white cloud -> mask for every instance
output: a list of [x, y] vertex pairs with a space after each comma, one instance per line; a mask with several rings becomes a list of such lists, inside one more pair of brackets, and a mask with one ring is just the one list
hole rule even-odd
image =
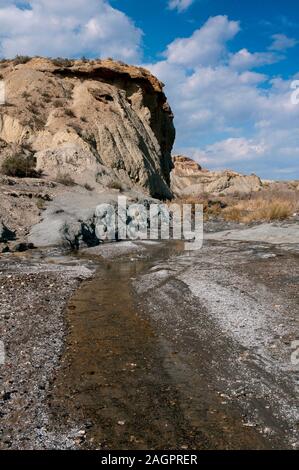
[[[218, 165], [223, 166], [229, 162], [230, 166], [233, 162], [236, 162], [255, 159], [263, 156], [267, 150], [267, 146], [262, 140], [258, 141], [254, 141], [253, 139], [247, 139], [243, 137], [239, 138], [229, 138], [215, 143], [206, 147], [202, 155], [203, 161], [206, 164], [213, 163], [213, 165]], [[198, 157], [195, 152], [194, 156]]]
[[181, 38], [177, 39], [168, 45], [165, 55], [169, 63], [179, 64], [192, 67], [203, 65], [214, 65], [221, 59], [226, 51], [226, 42], [233, 38], [239, 32], [239, 23], [235, 21], [229, 21], [226, 16], [218, 16], [209, 18], [207, 22], [199, 29], [195, 31], [191, 37], [187, 38]]
[[249, 52], [245, 47], [236, 53], [230, 56], [230, 66], [240, 70], [244, 69], [244, 70], [258, 67], [260, 66], [272, 64], [280, 60], [280, 57], [272, 53], [268, 52], [257, 52], [253, 53]]
[[[228, 40], [233, 38], [240, 29], [239, 22], [230, 22], [226, 16], [208, 19], [209, 20], [188, 38], [175, 40], [167, 48], [163, 60], [149, 66], [154, 73], [166, 84], [166, 92], [174, 111], [177, 136], [175, 152], [183, 152], [210, 168], [230, 168], [250, 173], [255, 172], [266, 178], [282, 174], [281, 169], [297, 168], [297, 178], [299, 178], [299, 106], [292, 105], [290, 83], [296, 76], [287, 80], [277, 77], [273, 79], [269, 76], [251, 69], [276, 62], [284, 57], [274, 51], [251, 52], [244, 48], [233, 54], [228, 50]], [[291, 172], [286, 174], [290, 177], [294, 176]]]
[[26, 2], [29, 8], [23, 8], [19, 2], [11, 0], [0, 3], [0, 46], [1, 54], [6, 57], [12, 57], [18, 54], [55, 56], [76, 56], [92, 54], [94, 56], [113, 56], [131, 62], [138, 60], [141, 55], [141, 43], [142, 33], [124, 13], [111, 7], [107, 0], [63, 0], [30, 0]]
[[280, 51], [288, 49], [294, 47], [298, 42], [298, 41], [292, 38], [290, 38], [283, 34], [276, 34], [272, 36], [273, 42], [271, 46], [270, 45], [270, 49], [276, 51]]
[[182, 12], [186, 10], [193, 4], [195, 0], [169, 0], [168, 5], [169, 9], [173, 10], [177, 10], [178, 12]]

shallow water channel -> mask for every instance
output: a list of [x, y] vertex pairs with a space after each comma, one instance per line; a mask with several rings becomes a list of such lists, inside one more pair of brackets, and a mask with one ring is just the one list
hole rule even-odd
[[[249, 448], [266, 448], [270, 445], [253, 429], [243, 427], [238, 412], [233, 409], [222, 410], [221, 399], [211, 386], [213, 379], [209, 374], [210, 355], [208, 339], [190, 346], [190, 336], [182, 337], [181, 345], [172, 342], [171, 325], [161, 330], [148, 314], [148, 298], [150, 291], [145, 294], [138, 294], [134, 287], [135, 280], [158, 264], [162, 264], [179, 255], [188, 256], [181, 243], [170, 243], [166, 245], [149, 245], [144, 252], [131, 254], [111, 260], [103, 259], [99, 261], [95, 276], [82, 284], [69, 303], [66, 314], [68, 332], [61, 364], [53, 383], [49, 403], [51, 420], [56, 429], [69, 435], [71, 429], [81, 430], [76, 442], [80, 448], [116, 449], [182, 449]], [[174, 284], [174, 302], [183, 317], [191, 318], [189, 308], [184, 299], [184, 285]], [[162, 314], [172, 315], [168, 301], [160, 308]]]

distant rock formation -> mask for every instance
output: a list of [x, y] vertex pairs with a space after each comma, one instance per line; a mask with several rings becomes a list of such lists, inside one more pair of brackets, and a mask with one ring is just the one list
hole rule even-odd
[[29, 150], [35, 155], [38, 169], [42, 170], [45, 175], [52, 179], [63, 174], [69, 174], [78, 184], [99, 185], [108, 186], [118, 181], [128, 186], [141, 188], [154, 197], [165, 198], [172, 197], [169, 187], [172, 165], [171, 152], [175, 136], [172, 113], [163, 91], [163, 84], [145, 69], [126, 65], [112, 60], [95, 61], [33, 58], [27, 61], [2, 61], [0, 65], [0, 73], [6, 84], [6, 104], [0, 107], [0, 162], [11, 153]]
[[189, 175], [191, 176], [202, 170], [202, 167], [196, 162], [190, 158], [185, 156], [179, 155], [173, 157], [174, 169], [175, 174], [179, 174], [181, 173], [186, 176]]
[[260, 190], [263, 186], [261, 179], [255, 175], [246, 176], [229, 170], [219, 171], [211, 171], [201, 168], [201, 166], [193, 160], [184, 156], [173, 156], [174, 169], [171, 173], [171, 191], [178, 197], [196, 196], [205, 193], [213, 195], [225, 194], [226, 195], [236, 193], [249, 193]]

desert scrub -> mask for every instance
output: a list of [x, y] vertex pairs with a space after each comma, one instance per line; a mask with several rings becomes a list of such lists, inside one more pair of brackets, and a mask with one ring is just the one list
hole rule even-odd
[[39, 210], [44, 210], [45, 208], [45, 200], [39, 197], [36, 201], [36, 205]]
[[91, 191], [92, 191], [95, 189], [87, 183], [86, 182], [83, 186], [86, 190]]
[[67, 173], [59, 173], [57, 176], [55, 181], [65, 186], [75, 186], [76, 184], [72, 177]]
[[76, 117], [74, 111], [69, 108], [65, 108], [64, 112], [65, 112], [66, 115], [73, 118]]
[[57, 99], [53, 101], [53, 105], [55, 108], [59, 108], [63, 107], [64, 103], [62, 100], [58, 99]]
[[299, 208], [299, 191], [270, 191], [265, 190], [265, 191], [250, 195], [247, 199], [243, 199], [238, 201], [233, 205], [226, 208], [222, 214], [225, 220], [247, 223], [263, 221], [271, 222], [277, 220], [285, 220], [292, 216]]
[[29, 99], [31, 95], [26, 91], [24, 91], [21, 96], [23, 97], [21, 98], [28, 99]]
[[211, 218], [219, 217], [221, 215], [222, 211], [227, 205], [224, 198], [210, 196], [206, 193], [202, 193], [197, 196], [190, 196], [174, 199], [166, 204], [177, 204], [181, 206], [186, 205], [192, 205], [192, 214], [194, 217], [195, 211], [195, 205], [202, 205], [203, 209], [204, 219], [207, 220]]
[[71, 67], [73, 65], [73, 61], [69, 59], [65, 58], [57, 57], [59, 58], [53, 58], [52, 61], [53, 65], [60, 67]]
[[121, 182], [117, 180], [116, 180], [109, 182], [107, 186], [109, 189], [113, 189], [121, 191], [123, 190], [123, 186]]
[[30, 155], [29, 156], [22, 154], [17, 154], [15, 155], [11, 155], [6, 158], [2, 164], [1, 169], [2, 174], [13, 177], [25, 178], [23, 177], [37, 178], [41, 176], [41, 172], [36, 170], [36, 160], [34, 156]]
[[17, 55], [14, 60], [14, 65], [25, 64], [31, 60], [31, 57], [29, 56]]

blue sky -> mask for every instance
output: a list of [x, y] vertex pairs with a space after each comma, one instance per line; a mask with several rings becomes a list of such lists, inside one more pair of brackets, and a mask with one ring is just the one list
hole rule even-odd
[[174, 150], [192, 157], [208, 168], [230, 168], [247, 173], [255, 172], [265, 178], [284, 179], [299, 178], [299, 105], [291, 101], [291, 83], [299, 79], [299, 10], [296, 0], [252, 0], [248, 2], [237, 0], [88, 0], [30, 0], [24, 1], [0, 0], [0, 54], [9, 57], [19, 54], [79, 57], [83, 55], [91, 57], [112, 57], [147, 67], [165, 83], [165, 90], [175, 114], [177, 137]]
[[[127, 13], [143, 31], [144, 54], [147, 61], [151, 61], [159, 58], [159, 54], [164, 51], [167, 45], [177, 37], [189, 37], [195, 29], [201, 27], [210, 16], [226, 15], [233, 20], [239, 20], [242, 25], [242, 30], [232, 43], [231, 49], [236, 51], [241, 48], [246, 47], [253, 51], [266, 49], [269, 44], [269, 38], [278, 32], [283, 32], [293, 37], [298, 35], [299, 21], [299, 4], [294, 0], [253, 0], [249, 1], [235, 0], [194, 0], [190, 7], [178, 14], [178, 10], [172, 10], [164, 7], [168, 0], [151, 0], [147, 1], [137, 0], [112, 0], [111, 4]], [[298, 65], [298, 51], [293, 50], [290, 55], [294, 62], [288, 61], [279, 67], [273, 68], [274, 73], [285, 73], [296, 72], [296, 65]]]

